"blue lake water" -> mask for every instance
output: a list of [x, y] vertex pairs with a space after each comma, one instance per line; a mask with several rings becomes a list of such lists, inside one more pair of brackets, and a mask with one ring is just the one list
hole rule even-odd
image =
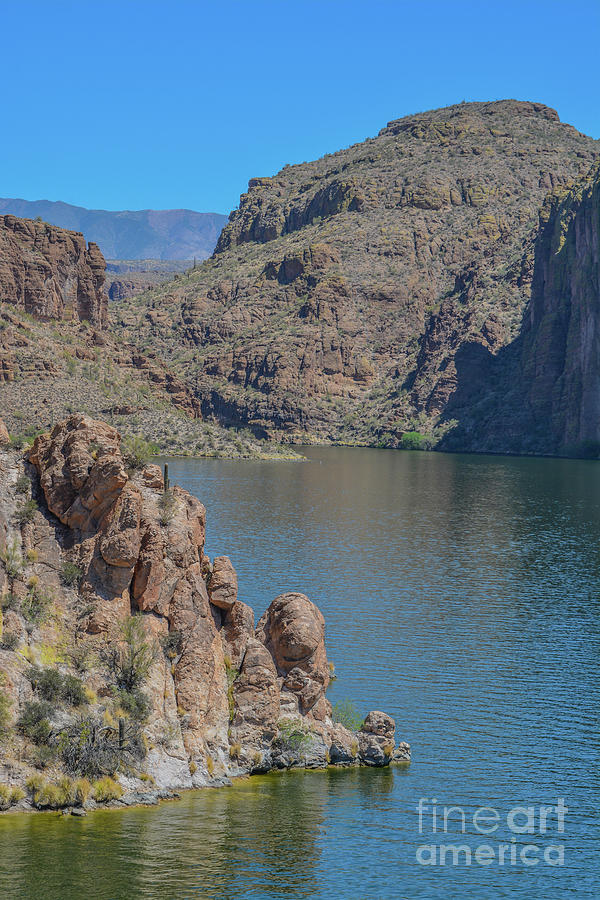
[[[171, 478], [201, 498], [208, 510], [207, 553], [230, 555], [239, 575], [241, 597], [260, 615], [278, 592], [302, 589], [319, 605], [326, 618], [328, 652], [338, 672], [329, 699], [353, 699], [362, 712], [381, 708], [396, 717], [398, 738], [410, 741], [414, 760], [408, 768], [293, 773], [249, 779], [227, 788], [194, 793], [155, 809], [97, 812], [80, 821], [47, 816], [0, 816], [0, 895], [17, 898], [311, 898], [482, 898], [597, 898], [600, 894], [600, 592], [600, 464], [584, 461], [502, 458], [334, 448], [308, 448], [306, 463], [169, 459]], [[466, 844], [491, 864], [458, 854], [460, 864], [424, 865], [417, 860], [439, 862], [439, 844]], [[516, 834], [505, 819], [514, 807], [535, 807], [534, 833]], [[561, 797], [568, 810], [560, 833], [556, 814], [548, 814], [546, 834], [539, 834], [539, 805], [554, 806]], [[479, 833], [472, 819], [479, 807], [490, 807], [477, 821], [485, 825], [496, 810], [499, 828], [491, 834]], [[460, 807], [449, 818], [447, 835], [443, 833], [443, 807]], [[556, 862], [560, 852], [562, 846], [564, 865], [548, 865], [544, 851]], [[428, 798], [419, 827], [418, 799]], [[504, 865], [498, 863], [499, 844], [506, 844]], [[525, 825], [525, 813], [515, 813], [514, 826]], [[433, 799], [437, 808], [437, 832], [433, 833]]]

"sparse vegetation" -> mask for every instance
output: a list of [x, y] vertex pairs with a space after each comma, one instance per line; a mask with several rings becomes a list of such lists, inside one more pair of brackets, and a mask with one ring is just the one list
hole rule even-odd
[[155, 444], [146, 440], [139, 435], [135, 434], [125, 436], [122, 443], [122, 450], [124, 458], [130, 467], [134, 469], [142, 469], [150, 462], [151, 458], [160, 452], [160, 448]]
[[349, 730], [355, 732], [359, 731], [362, 726], [364, 719], [360, 714], [354, 702], [350, 700], [338, 701], [333, 707], [332, 714], [332, 720], [337, 723], [341, 724]]
[[61, 567], [60, 573], [60, 577], [63, 584], [70, 587], [74, 587], [78, 586], [83, 573], [81, 569], [75, 564], [67, 560]]

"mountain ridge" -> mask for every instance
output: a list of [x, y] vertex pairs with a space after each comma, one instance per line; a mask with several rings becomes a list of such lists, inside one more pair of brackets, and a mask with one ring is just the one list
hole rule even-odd
[[41, 218], [56, 226], [85, 233], [87, 239], [97, 243], [106, 259], [168, 259], [179, 260], [207, 258], [212, 253], [221, 229], [227, 220], [227, 216], [217, 213], [203, 213], [187, 209], [159, 210], [117, 210], [90, 209], [58, 201], [39, 200], [29, 201], [18, 198], [0, 198], [0, 214], [10, 214], [23, 218]]

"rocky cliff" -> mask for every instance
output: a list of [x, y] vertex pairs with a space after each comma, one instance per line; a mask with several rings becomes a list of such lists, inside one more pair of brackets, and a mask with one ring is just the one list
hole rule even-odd
[[458, 364], [477, 370], [479, 356], [495, 356], [517, 339], [530, 296], [540, 211], [549, 192], [567, 188], [588, 171], [599, 151], [598, 143], [559, 121], [557, 113], [543, 104], [509, 100], [490, 103], [467, 103], [390, 122], [376, 137], [316, 161], [287, 167], [271, 178], [254, 178], [222, 233], [213, 258], [182, 279], [115, 306], [115, 319], [126, 332], [152, 344], [185, 380], [192, 381], [204, 414], [291, 440], [341, 441], [399, 446], [406, 432], [423, 432], [436, 441], [451, 428], [449, 407], [460, 388]]
[[516, 339], [494, 356], [482, 348], [464, 347], [458, 359], [457, 389], [447, 408], [447, 414], [459, 423], [442, 442], [443, 448], [595, 456], [600, 454], [600, 169], [597, 164], [569, 189], [550, 193], [541, 211], [539, 232], [531, 250], [533, 273], [531, 295]]
[[2, 746], [0, 805], [5, 794], [22, 806], [77, 806], [92, 780], [96, 801], [122, 796], [123, 803], [179, 788], [224, 783], [232, 776], [293, 766], [380, 765], [409, 757], [406, 744], [394, 745], [395, 722], [382, 712], [371, 712], [356, 733], [333, 721], [326, 693], [331, 674], [324, 643], [324, 619], [315, 605], [301, 593], [287, 593], [275, 599], [255, 627], [253, 611], [239, 598], [236, 573], [227, 556], [211, 560], [204, 554], [205, 510], [188, 492], [164, 483], [162, 471], [152, 464], [132, 471], [120, 448], [120, 437], [114, 428], [82, 416], [73, 416], [36, 440], [24, 463], [11, 450], [0, 451], [0, 515], [2, 626], [0, 637], [0, 739]]
[[12, 215], [0, 216], [0, 301], [9, 303], [34, 316], [45, 319], [70, 319], [85, 320], [102, 328], [107, 322], [107, 300], [103, 290], [105, 271], [105, 261], [96, 243], [87, 244], [82, 234], [61, 229], [44, 222], [17, 218]]

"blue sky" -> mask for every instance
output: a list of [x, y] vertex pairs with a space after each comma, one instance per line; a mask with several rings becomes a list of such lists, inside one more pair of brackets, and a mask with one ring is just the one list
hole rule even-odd
[[252, 176], [273, 174], [285, 164], [312, 159], [373, 135], [392, 118], [465, 100], [512, 98], [540, 100], [558, 109], [561, 119], [600, 139], [598, 52], [600, 44], [600, 0], [477, 0], [345, 0], [211, 0], [155, 2], [151, 0], [88, 0], [20, 3], [0, 0], [3, 33], [1, 93], [0, 196], [58, 200], [96, 208], [186, 208], [229, 213]]

